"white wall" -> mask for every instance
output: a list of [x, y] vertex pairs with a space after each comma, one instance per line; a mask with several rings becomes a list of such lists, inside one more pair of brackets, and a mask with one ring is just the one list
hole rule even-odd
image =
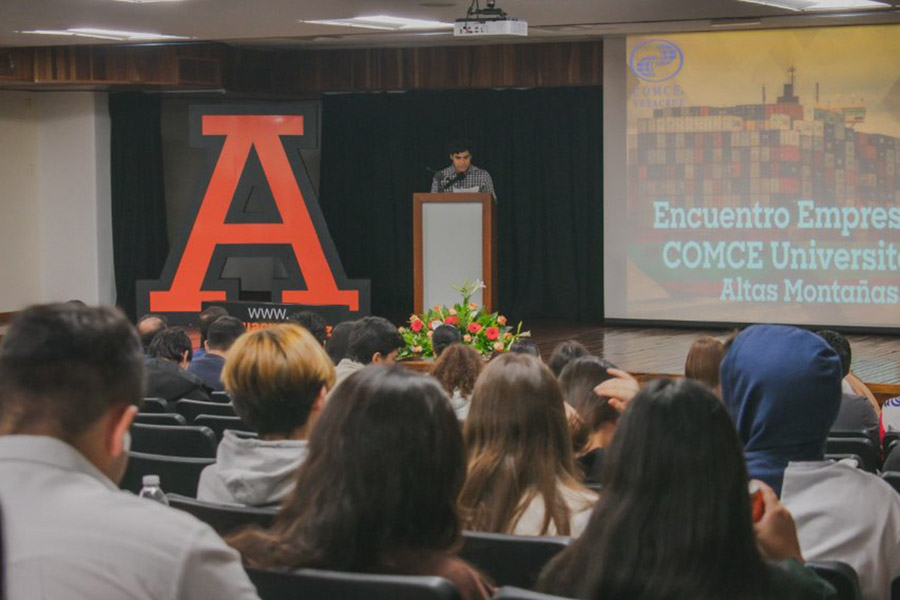
[[0, 92], [0, 312], [12, 311], [42, 298], [41, 277], [40, 215], [37, 187], [37, 122], [33, 94], [21, 92]]
[[79, 92], [22, 93], [18, 92], [0, 92], [0, 179], [3, 195], [0, 204], [0, 312], [18, 310], [30, 303], [80, 299], [88, 303], [112, 303], [115, 298], [113, 271], [110, 196], [109, 120], [106, 93]]

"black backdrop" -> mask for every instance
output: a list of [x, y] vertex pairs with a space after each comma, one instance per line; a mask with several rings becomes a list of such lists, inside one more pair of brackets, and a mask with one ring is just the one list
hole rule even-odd
[[398, 322], [405, 320], [413, 309], [412, 193], [430, 190], [431, 175], [426, 168], [439, 169], [450, 164], [443, 147], [448, 140], [463, 137], [473, 141], [474, 163], [492, 173], [498, 199], [499, 302], [501, 310], [515, 319], [540, 317], [600, 321], [603, 315], [602, 204], [602, 90], [596, 87], [575, 88], [327, 95], [323, 102], [320, 203], [348, 277], [372, 279], [372, 311]]
[[[514, 319], [542, 317], [600, 321], [603, 315], [602, 198], [602, 93], [599, 87], [326, 95], [323, 104], [320, 204], [348, 277], [372, 279], [372, 312], [401, 323], [413, 310], [412, 193], [430, 190], [431, 173], [426, 168], [439, 169], [450, 163], [443, 147], [448, 140], [465, 137], [474, 141], [475, 164], [491, 171], [498, 197], [499, 302], [501, 310]], [[160, 101], [158, 95], [110, 94], [112, 129], [112, 200], [117, 301], [133, 318], [135, 279], [158, 279], [168, 251], [160, 137]]]

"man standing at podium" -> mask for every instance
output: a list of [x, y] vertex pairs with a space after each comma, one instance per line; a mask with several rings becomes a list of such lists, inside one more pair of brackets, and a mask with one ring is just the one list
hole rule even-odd
[[431, 193], [453, 192], [472, 193], [489, 193], [496, 201], [496, 196], [491, 176], [486, 170], [472, 165], [471, 143], [467, 140], [456, 140], [446, 145], [452, 165], [436, 173], [433, 179]]

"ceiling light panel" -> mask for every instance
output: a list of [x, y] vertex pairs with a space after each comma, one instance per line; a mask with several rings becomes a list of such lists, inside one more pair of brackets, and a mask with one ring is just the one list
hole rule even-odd
[[442, 29], [453, 29], [453, 23], [391, 16], [387, 15], [376, 15], [374, 16], [365, 16], [346, 19], [314, 20], [301, 20], [300, 22], [311, 24], [340, 26], [392, 31], [427, 30]]
[[739, 0], [743, 2], [770, 6], [800, 12], [813, 12], [828, 11], [851, 10], [869, 10], [890, 7], [888, 3], [875, 0]]

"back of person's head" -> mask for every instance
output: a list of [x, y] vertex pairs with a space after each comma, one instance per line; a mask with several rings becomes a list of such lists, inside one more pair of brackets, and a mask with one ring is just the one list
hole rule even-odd
[[193, 351], [190, 339], [186, 333], [181, 328], [167, 328], [156, 334], [150, 344], [148, 351], [149, 358], [157, 358], [178, 363], [185, 361], [190, 362], [193, 356]]
[[687, 355], [684, 369], [685, 377], [703, 382], [715, 390], [718, 386], [720, 379], [720, 367], [725, 355], [725, 348], [722, 342], [712, 337], [705, 336], [696, 340], [691, 346]]
[[236, 340], [246, 332], [244, 325], [238, 318], [230, 316], [221, 316], [208, 329], [207, 341], [210, 349], [224, 352], [230, 349]]
[[309, 310], [292, 313], [288, 316], [288, 320], [306, 328], [323, 347], [326, 345], [327, 331], [327, 325], [325, 319], [318, 314]]
[[381, 317], [369, 316], [358, 320], [352, 330], [350, 335], [348, 351], [348, 358], [363, 364], [369, 364], [370, 362], [389, 359], [391, 354], [403, 347], [405, 343], [397, 328], [386, 319]]
[[465, 457], [459, 426], [446, 395], [434, 380], [399, 367], [378, 368], [371, 367], [352, 374], [334, 390], [310, 438], [308, 458], [299, 469], [296, 488], [286, 500], [270, 532], [250, 531], [233, 537], [229, 543], [240, 550], [247, 564], [259, 567], [307, 567], [351, 571], [366, 571], [389, 567], [391, 553], [426, 549], [445, 551], [456, 545], [460, 532], [456, 501], [465, 473]]
[[465, 437], [469, 461], [468, 476], [459, 500], [468, 529], [508, 533], [513, 531], [529, 500], [537, 493], [543, 497], [546, 510], [542, 531], [546, 532], [552, 522], [559, 535], [569, 535], [570, 521], [567, 507], [558, 490], [559, 482], [574, 485], [574, 461], [561, 390], [551, 371], [536, 358], [523, 354], [508, 353], [498, 357], [488, 364], [476, 383], [465, 428]]
[[546, 568], [539, 587], [548, 592], [583, 598], [761, 598], [765, 579], [764, 568], [754, 539], [747, 476], [740, 443], [725, 407], [706, 386], [691, 380], [673, 381], [663, 380], [651, 382], [637, 395], [619, 425], [606, 462], [603, 491], [584, 533]]
[[201, 345], [208, 340], [208, 332], [211, 325], [221, 317], [229, 315], [228, 311], [224, 308], [219, 306], [210, 306], [201, 312], [198, 319], [198, 328], [201, 338]]
[[526, 354], [540, 359], [541, 356], [540, 349], [536, 343], [529, 339], [520, 339], [510, 345], [509, 350], [510, 353]]
[[90, 307], [71, 304], [53, 304], [28, 307], [11, 323], [0, 347], [0, 433], [5, 434], [26, 434], [36, 432], [72, 442], [112, 408], [139, 404], [143, 394], [144, 376], [142, 351], [137, 333], [121, 312], [111, 307]]
[[444, 389], [451, 395], [457, 390], [464, 397], [470, 397], [474, 389], [475, 383], [482, 370], [484, 363], [480, 354], [473, 347], [458, 343], [449, 346], [438, 359], [431, 374], [439, 381]]
[[442, 325], [433, 330], [432, 340], [432, 344], [435, 356], [439, 358], [445, 349], [454, 344], [459, 344], [462, 340], [462, 335], [457, 327], [449, 325]]
[[345, 321], [335, 325], [327, 342], [326, 349], [334, 364], [337, 365], [342, 359], [347, 358], [349, 346], [350, 336], [357, 322], [358, 321]]
[[142, 347], [145, 352], [149, 349], [150, 344], [157, 333], [168, 328], [168, 321], [164, 315], [154, 314], [146, 314], [137, 321], [137, 330], [140, 336]]
[[548, 366], [555, 375], [559, 377], [566, 365], [573, 360], [582, 356], [586, 356], [591, 354], [586, 347], [579, 342], [574, 340], [570, 340], [559, 343], [554, 349], [548, 362]]
[[[616, 366], [596, 356], [582, 356], [569, 362], [560, 375], [559, 380], [564, 399], [574, 408], [578, 415], [580, 424], [586, 429], [585, 438], [609, 424], [615, 424], [619, 417], [618, 411], [608, 403], [609, 398], [596, 395], [593, 390], [596, 386], [613, 377], [606, 371]], [[573, 437], [581, 437], [576, 429], [573, 433]]]
[[223, 385], [231, 397], [237, 414], [252, 428], [262, 436], [278, 434], [287, 437], [306, 424], [319, 397], [334, 385], [336, 377], [334, 367], [324, 350], [307, 330], [295, 324], [281, 324], [254, 331], [239, 337], [230, 350], [222, 375]]
[[834, 349], [840, 359], [842, 370], [842, 377], [846, 377], [849, 373], [851, 369], [852, 357], [852, 353], [850, 343], [843, 335], [836, 331], [830, 330], [820, 330], [815, 333], [821, 337]]
[[721, 368], [722, 399], [731, 414], [744, 448], [750, 475], [766, 482], [780, 495], [784, 469], [789, 461], [811, 461], [823, 459], [827, 436], [837, 416], [841, 400], [841, 366], [838, 356], [825, 340], [813, 333], [794, 327], [775, 325], [757, 325], [748, 328], [737, 337], [728, 352]]

